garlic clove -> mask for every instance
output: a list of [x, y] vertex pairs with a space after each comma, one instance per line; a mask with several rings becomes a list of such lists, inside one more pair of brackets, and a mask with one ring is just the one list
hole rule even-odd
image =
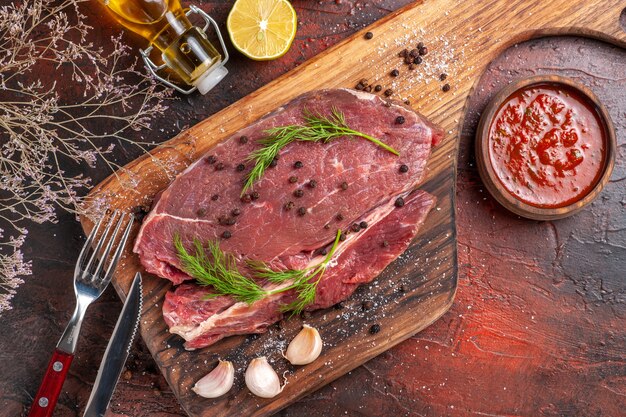
[[199, 380], [197, 382], [192, 389], [198, 395], [205, 398], [216, 398], [221, 396], [228, 392], [232, 388], [234, 381], [234, 367], [230, 361], [224, 361], [220, 360], [216, 368], [215, 368], [208, 374]]
[[319, 357], [322, 349], [323, 343], [318, 331], [314, 328], [305, 324], [302, 329], [290, 343], [284, 356], [292, 365], [305, 365], [310, 363]]
[[249, 390], [255, 395], [264, 398], [272, 398], [279, 394], [284, 389], [280, 385], [279, 377], [265, 357], [260, 357], [252, 360], [245, 372], [245, 383]]

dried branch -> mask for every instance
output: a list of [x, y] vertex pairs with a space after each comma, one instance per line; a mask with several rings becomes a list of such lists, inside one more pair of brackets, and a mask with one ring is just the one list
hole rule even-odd
[[[156, 85], [135, 62], [128, 68], [129, 48], [122, 43], [120, 37], [112, 38], [107, 51], [87, 40], [91, 27], [86, 24], [80, 8], [92, 6], [85, 0], [26, 0], [0, 8], [0, 222], [13, 228], [0, 236], [0, 265], [0, 313], [9, 307], [9, 301], [21, 281], [19, 277], [30, 274], [30, 265], [22, 259], [20, 247], [25, 240], [27, 223], [57, 222], [56, 211], [60, 209], [79, 214], [84, 195], [92, 184], [89, 177], [83, 174], [69, 175], [64, 168], [72, 165], [93, 169], [98, 163], [105, 164], [112, 172], [120, 168], [111, 155], [115, 144], [131, 144], [146, 152], [147, 145], [127, 138], [131, 133], [149, 128], [151, 120], [166, 109], [164, 101], [171, 93]], [[69, 90], [81, 98], [73, 101], [66, 99]], [[48, 81], [51, 77], [64, 82]]]

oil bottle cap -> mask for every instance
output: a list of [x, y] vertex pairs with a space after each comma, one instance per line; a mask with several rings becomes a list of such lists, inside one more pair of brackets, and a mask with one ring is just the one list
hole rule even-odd
[[202, 75], [194, 82], [194, 86], [197, 88], [200, 93], [204, 95], [209, 91], [216, 85], [228, 74], [228, 70], [222, 65], [216, 66], [216, 67], [216, 68], [206, 72]]

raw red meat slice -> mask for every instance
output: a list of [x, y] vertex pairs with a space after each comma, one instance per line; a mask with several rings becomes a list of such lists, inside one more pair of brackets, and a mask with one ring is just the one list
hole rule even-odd
[[[367, 212], [375, 209], [393, 196], [412, 189], [421, 181], [431, 147], [441, 139], [442, 132], [421, 116], [406, 106], [388, 103], [375, 95], [347, 90], [326, 90], [305, 94], [248, 127], [214, 148], [185, 171], [163, 192], [144, 222], [137, 239], [134, 248], [146, 270], [178, 284], [189, 278], [182, 271], [171, 241], [177, 232], [188, 245], [195, 237], [204, 241], [218, 239], [227, 229], [232, 235], [231, 239], [221, 239], [222, 249], [239, 257], [266, 261], [276, 268], [300, 269], [311, 261], [313, 251], [333, 240], [337, 229], [346, 229]], [[254, 188], [260, 198], [246, 204], [240, 198], [243, 178], [251, 167], [245, 158], [258, 146], [255, 142], [264, 136], [264, 131], [271, 127], [302, 123], [302, 110], [327, 114], [333, 106], [342, 111], [349, 126], [380, 139], [400, 152], [399, 157], [364, 139], [338, 139], [328, 144], [296, 142], [284, 147], [277, 166], [269, 169]], [[283, 207], [291, 201], [295, 207], [288, 212]], [[303, 217], [296, 213], [301, 206], [307, 210]], [[405, 174], [398, 170], [403, 163], [409, 169]], [[299, 198], [293, 195], [298, 188], [305, 194]], [[235, 208], [242, 212], [238, 217], [230, 215]], [[293, 168], [296, 161], [302, 161], [302, 169]], [[240, 136], [248, 137], [247, 143], [241, 144]], [[246, 164], [243, 172], [237, 169], [238, 164]], [[288, 182], [291, 176], [297, 177], [297, 183]], [[345, 191], [340, 187], [344, 181], [349, 186]], [[231, 226], [223, 224], [229, 220], [237, 222]], [[310, 187], [310, 180], [316, 181], [315, 189]], [[398, 117], [404, 117], [404, 123], [398, 123]]]
[[[337, 253], [319, 283], [315, 303], [308, 306], [307, 311], [328, 307], [347, 298], [360, 285], [371, 281], [390, 263], [405, 251], [424, 221], [434, 202], [434, 197], [423, 191], [415, 191], [405, 199], [405, 205], [399, 209], [394, 207], [394, 201], [390, 201], [389, 205], [394, 208], [384, 217], [373, 226], [362, 232], [349, 235], [343, 250]], [[292, 292], [280, 293], [249, 305], [236, 301], [229, 297], [218, 297], [206, 300], [207, 288], [192, 284], [182, 284], [175, 290], [167, 293], [163, 308], [164, 317], [170, 328], [170, 332], [178, 334], [186, 340], [185, 347], [190, 350], [207, 346], [225, 337], [238, 334], [261, 333], [269, 326], [282, 318], [280, 307], [293, 301], [296, 295]]]

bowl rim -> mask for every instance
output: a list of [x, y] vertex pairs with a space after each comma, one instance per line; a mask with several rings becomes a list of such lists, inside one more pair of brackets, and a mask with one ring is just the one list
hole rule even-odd
[[[501, 89], [488, 103], [481, 116], [476, 135], [475, 146], [475, 152], [479, 174], [483, 182], [490, 193], [500, 204], [513, 213], [526, 218], [537, 220], [551, 220], [563, 218], [573, 215], [595, 200], [609, 180], [614, 168], [617, 144], [615, 130], [612, 120], [608, 111], [591, 89], [567, 77], [554, 74], [547, 74], [523, 78], [513, 82]], [[602, 122], [605, 133], [606, 147], [606, 156], [602, 174], [593, 188], [582, 198], [564, 207], [552, 208], [542, 208], [523, 202], [511, 194], [501, 183], [493, 168], [489, 154], [489, 132], [493, 118], [504, 102], [515, 92], [536, 84], [561, 84], [577, 91], [585, 98], [597, 113]]]

